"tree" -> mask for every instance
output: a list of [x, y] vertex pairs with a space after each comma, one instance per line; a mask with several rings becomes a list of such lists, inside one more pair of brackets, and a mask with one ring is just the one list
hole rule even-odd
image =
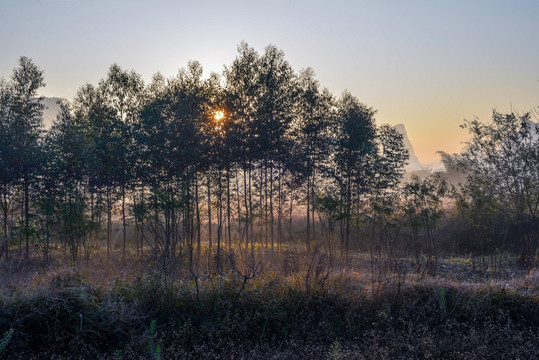
[[28, 58], [22, 56], [19, 60], [19, 66], [13, 70], [10, 83], [11, 93], [10, 109], [6, 113], [7, 117], [6, 132], [8, 146], [4, 153], [10, 153], [7, 168], [13, 180], [22, 187], [23, 195], [23, 232], [25, 240], [25, 257], [29, 258], [30, 218], [30, 199], [32, 188], [37, 180], [40, 164], [40, 138], [43, 126], [43, 109], [42, 98], [37, 96], [38, 89], [45, 85], [42, 71]]
[[116, 161], [112, 169], [114, 178], [119, 187], [122, 207], [121, 206], [123, 236], [122, 249], [122, 261], [125, 261], [127, 236], [126, 201], [127, 192], [132, 184], [137, 155], [134, 150], [134, 135], [133, 131], [135, 126], [139, 121], [139, 116], [142, 100], [144, 85], [141, 76], [133, 71], [129, 72], [120, 68], [117, 64], [113, 64], [109, 69], [106, 79], [100, 83], [100, 88], [109, 107], [113, 111], [115, 128], [112, 139], [115, 145], [113, 151]]
[[[308, 68], [300, 73], [299, 82], [300, 93], [298, 97], [297, 106], [298, 121], [296, 127], [293, 129], [299, 156], [296, 160], [301, 168], [301, 173], [306, 186], [305, 192], [307, 205], [306, 214], [306, 244], [309, 251], [311, 242], [315, 235], [314, 219], [315, 207], [315, 189], [317, 189], [317, 175], [322, 175], [327, 169], [331, 141], [329, 128], [334, 116], [332, 109], [334, 102], [332, 95], [325, 89], [320, 89], [319, 83], [315, 79], [313, 70]], [[329, 205], [332, 203], [328, 197], [322, 195], [321, 204]], [[326, 206], [322, 208], [329, 210]]]
[[468, 175], [467, 179], [469, 184], [482, 184], [489, 193], [494, 195], [497, 208], [513, 220], [513, 225], [508, 230], [508, 237], [520, 244], [522, 265], [532, 266], [534, 262], [534, 255], [538, 247], [539, 221], [539, 124], [531, 122], [529, 112], [521, 116], [514, 113], [502, 114], [494, 111], [491, 123], [483, 124], [477, 119], [465, 122], [462, 127], [468, 131], [472, 137], [466, 144], [466, 148], [462, 155], [461, 165]]
[[226, 108], [228, 112], [230, 127], [228, 134], [229, 141], [235, 144], [233, 155], [242, 171], [243, 175], [243, 213], [238, 217], [244, 221], [244, 228], [241, 232], [245, 234], [245, 244], [246, 248], [251, 242], [251, 248], [254, 249], [254, 212], [252, 190], [252, 176], [253, 164], [259, 157], [257, 151], [255, 129], [256, 116], [259, 100], [259, 91], [260, 55], [243, 41], [238, 47], [238, 55], [231, 65], [224, 70], [224, 77], [225, 83], [224, 87]]
[[[106, 236], [107, 260], [110, 260], [110, 256], [112, 240], [112, 211], [113, 205], [116, 200], [116, 187], [118, 183], [118, 171], [120, 167], [116, 153], [119, 141], [118, 123], [116, 120], [114, 111], [109, 105], [103, 91], [90, 84], [85, 84], [77, 93], [74, 102], [75, 115], [84, 125], [87, 137], [91, 140], [89, 146], [88, 165], [93, 170], [89, 174], [89, 187], [92, 217], [99, 220], [102, 207], [107, 216], [107, 232]], [[97, 198], [94, 206], [94, 194]]]
[[51, 129], [47, 134], [45, 141], [47, 152], [47, 165], [43, 174], [41, 194], [43, 198], [41, 202], [46, 218], [46, 238], [45, 251], [48, 244], [49, 232], [50, 227], [56, 228], [54, 234], [68, 246], [73, 264], [78, 264], [81, 247], [85, 250], [88, 259], [90, 247], [89, 240], [89, 235], [95, 225], [89, 215], [88, 211], [88, 173], [90, 172], [88, 160], [90, 150], [89, 143], [90, 139], [86, 135], [86, 130], [82, 121], [74, 117], [67, 102], [62, 102], [58, 116]]
[[[187, 69], [181, 69], [177, 77], [171, 79], [167, 82], [159, 76], [154, 77], [147, 100], [143, 107], [141, 115], [142, 121], [138, 140], [142, 155], [142, 163], [147, 165], [143, 180], [151, 189], [151, 209], [153, 213], [149, 226], [154, 236], [154, 248], [161, 257], [166, 274], [172, 274], [177, 265], [184, 249], [187, 244], [191, 261], [194, 230], [194, 214], [198, 214], [198, 173], [209, 169], [215, 159], [210, 153], [209, 140], [208, 135], [212, 134], [209, 124], [213, 118], [211, 110], [218, 82], [214, 75], [207, 80], [202, 80], [202, 68], [198, 62], [190, 62]], [[200, 217], [196, 215], [197, 221], [196, 227], [200, 229]]]
[[8, 257], [9, 240], [8, 229], [8, 217], [13, 206], [14, 198], [14, 188], [17, 177], [16, 172], [17, 154], [13, 152], [15, 136], [13, 132], [13, 117], [12, 112], [14, 99], [12, 85], [2, 80], [0, 82], [0, 135], [0, 173], [0, 204], [2, 215], [2, 243], [0, 247], [0, 254], [4, 254]]
[[260, 59], [260, 72], [258, 76], [258, 88], [259, 94], [257, 112], [253, 130], [255, 139], [256, 154], [258, 154], [260, 177], [260, 224], [265, 223], [264, 236], [265, 243], [267, 247], [269, 237], [272, 249], [274, 249], [274, 208], [273, 204], [274, 194], [275, 176], [280, 176], [280, 170], [291, 147], [290, 128], [295, 115], [293, 111], [297, 93], [296, 78], [293, 70], [284, 57], [284, 53], [274, 46], [269, 45]]
[[335, 126], [335, 170], [336, 180], [339, 184], [343, 204], [341, 234], [341, 253], [348, 261], [348, 253], [351, 227], [353, 218], [353, 208], [355, 207], [358, 213], [362, 194], [367, 192], [372, 178], [373, 162], [377, 149], [374, 119], [375, 110], [361, 103], [348, 92], [344, 92], [338, 103], [338, 111]]
[[447, 183], [444, 177], [440, 173], [436, 173], [424, 179], [415, 176], [408, 182], [404, 185], [404, 209], [406, 218], [408, 223], [410, 244], [413, 248], [419, 266], [419, 257], [423, 250], [427, 256], [427, 268], [430, 272], [435, 269], [437, 263], [438, 251], [435, 231], [444, 214], [442, 206], [444, 198], [448, 191]]
[[373, 165], [374, 170], [369, 199], [369, 213], [368, 220], [371, 226], [371, 239], [370, 250], [371, 260], [374, 264], [374, 252], [376, 235], [378, 235], [378, 249], [380, 253], [384, 250], [386, 257], [386, 263], [394, 259], [396, 240], [401, 237], [402, 200], [399, 186], [404, 174], [404, 167], [408, 160], [408, 152], [404, 145], [402, 135], [392, 127], [384, 125], [377, 129], [377, 140], [378, 148]]

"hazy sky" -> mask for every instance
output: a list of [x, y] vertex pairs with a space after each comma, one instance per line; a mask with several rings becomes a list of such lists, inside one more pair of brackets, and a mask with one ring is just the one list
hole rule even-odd
[[512, 108], [523, 113], [539, 106], [539, 1], [460, 1], [456, 0], [394, 1], [296, 1], [251, 1], [77, 0], [0, 0], [0, 76], [8, 78], [21, 55], [30, 57], [44, 71], [47, 85], [42, 91], [42, 95], [72, 98], [78, 88], [86, 82], [95, 83], [106, 75], [109, 66], [116, 61], [122, 68], [134, 69], [148, 81], [157, 70], [171, 77], [191, 59], [200, 61], [206, 72], [220, 71], [235, 58], [237, 45], [244, 40], [261, 52], [270, 43], [282, 49], [295, 70], [312, 67], [321, 83], [337, 95], [347, 88], [362, 101], [378, 110], [377, 123], [404, 123], [421, 162], [437, 161], [436, 151], [458, 152], [466, 135], [459, 127], [463, 120], [478, 116], [482, 121], [489, 118], [493, 108], [505, 113]]

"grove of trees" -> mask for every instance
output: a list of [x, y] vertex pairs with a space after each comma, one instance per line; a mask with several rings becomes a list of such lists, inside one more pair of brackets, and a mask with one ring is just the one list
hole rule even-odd
[[[108, 261], [125, 261], [126, 256], [151, 256], [166, 275], [186, 271], [221, 271], [237, 258], [247, 261], [261, 252], [274, 256], [297, 245], [308, 254], [324, 252], [332, 262], [350, 263], [351, 250], [362, 249], [378, 260], [390, 262], [408, 253], [433, 265], [443, 247], [450, 252], [520, 251], [524, 264], [533, 265], [538, 247], [539, 169], [539, 130], [529, 115], [494, 114], [491, 125], [473, 121], [464, 123], [472, 137], [462, 155], [441, 154], [447, 169], [465, 174], [467, 181], [453, 187], [442, 174], [404, 180], [404, 166], [408, 158], [401, 136], [393, 127], [375, 124], [375, 111], [346, 91], [338, 98], [320, 85], [311, 68], [296, 72], [285, 59], [283, 52], [270, 44], [261, 55], [243, 42], [234, 61], [221, 73], [204, 77], [200, 63], [191, 62], [170, 79], [157, 73], [147, 85], [137, 73], [112, 65], [106, 77], [96, 84], [83, 85], [71, 103], [62, 99], [60, 111], [51, 129], [44, 129], [42, 99], [36, 94], [44, 84], [43, 72], [29, 59], [22, 56], [10, 79], [0, 82], [0, 253], [7, 257], [17, 252], [27, 259], [34, 252], [47, 264], [52, 247], [63, 249], [74, 266], [89, 260], [93, 253], [106, 253]], [[448, 241], [443, 235], [456, 221], [458, 225]], [[121, 250], [121, 258], [111, 258], [114, 249]]]

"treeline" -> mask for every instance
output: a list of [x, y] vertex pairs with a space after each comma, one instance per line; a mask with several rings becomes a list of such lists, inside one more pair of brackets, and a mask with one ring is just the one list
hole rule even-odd
[[[302, 244], [308, 253], [324, 251], [330, 258], [348, 262], [350, 250], [360, 246], [374, 257], [392, 259], [409, 252], [434, 262], [439, 254], [438, 231], [446, 213], [443, 203], [451, 193], [458, 200], [455, 208], [473, 229], [479, 228], [475, 216], [488, 216], [473, 190], [489, 191], [496, 182], [481, 177], [497, 169], [488, 164], [491, 155], [479, 156], [485, 128], [471, 122], [473, 138], [465, 155], [444, 156], [446, 163], [465, 170], [471, 182], [454, 192], [441, 174], [402, 183], [407, 154], [400, 134], [389, 125], [376, 126], [375, 111], [346, 91], [338, 98], [320, 86], [311, 69], [295, 72], [279, 49], [268, 45], [262, 55], [242, 42], [235, 60], [221, 73], [204, 78], [201, 65], [194, 61], [169, 80], [158, 74], [146, 85], [138, 74], [113, 64], [104, 80], [82, 86], [71, 103], [62, 100], [60, 113], [49, 131], [43, 128], [43, 106], [37, 92], [44, 84], [43, 72], [27, 58], [22, 57], [10, 80], [1, 82], [0, 90], [0, 204], [2, 231], [1, 253], [8, 257], [10, 244], [17, 245], [27, 259], [33, 243], [47, 263], [52, 244], [68, 250], [73, 265], [88, 259], [94, 249], [106, 249], [109, 259], [113, 246], [114, 224], [121, 223], [122, 261], [131, 250], [139, 256], [150, 249], [164, 272], [172, 274], [180, 268], [222, 271], [224, 261], [234, 261], [234, 253], [253, 256], [260, 250], [278, 253], [291, 244]], [[537, 247], [537, 147], [533, 159], [513, 170], [527, 177], [515, 180], [515, 186], [527, 185], [524, 203], [499, 202], [518, 222], [518, 240], [531, 259]], [[507, 132], [491, 151], [505, 150]], [[496, 190], [512, 195], [504, 178]], [[472, 241], [488, 242], [488, 235], [482, 233]], [[527, 132], [528, 149], [538, 141]], [[521, 118], [501, 117], [517, 125]], [[521, 134], [520, 127], [510, 129]]]

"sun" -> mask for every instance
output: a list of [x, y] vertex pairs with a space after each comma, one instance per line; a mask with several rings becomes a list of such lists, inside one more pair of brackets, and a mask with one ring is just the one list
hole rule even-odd
[[224, 111], [216, 111], [214, 117], [215, 120], [218, 121], [222, 120], [224, 117]]

